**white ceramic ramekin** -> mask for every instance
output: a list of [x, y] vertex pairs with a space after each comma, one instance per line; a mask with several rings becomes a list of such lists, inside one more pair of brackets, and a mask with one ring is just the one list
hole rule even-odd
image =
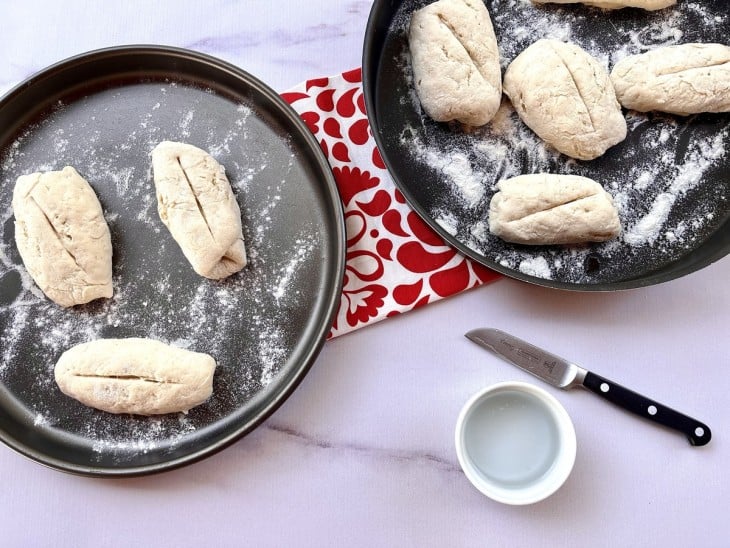
[[547, 498], [563, 485], [574, 465], [576, 453], [576, 435], [571, 419], [558, 400], [541, 388], [524, 382], [503, 382], [484, 388], [469, 399], [459, 414], [455, 434], [456, 450], [459, 462], [466, 476], [477, 489], [492, 499], [506, 504], [519, 505], [531, 504]]

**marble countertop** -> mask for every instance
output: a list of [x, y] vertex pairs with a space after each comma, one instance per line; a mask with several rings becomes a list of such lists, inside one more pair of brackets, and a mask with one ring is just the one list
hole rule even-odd
[[[730, 460], [729, 353], [730, 259], [726, 258], [700, 271], [663, 285], [617, 293], [567, 293], [504, 279], [327, 342], [311, 372], [284, 405], [254, 432], [218, 454], [182, 469], [150, 477], [120, 480], [88, 479], [46, 469], [0, 446], [2, 543], [7, 546], [488, 546], [723, 546], [730, 540], [730, 477], [727, 471]], [[3, 2], [0, 32], [0, 93], [49, 64], [88, 50], [120, 44], [156, 43], [191, 48], [235, 63], [281, 92], [307, 78], [338, 73], [359, 66], [370, 1], [178, 1], [106, 3], [84, 0]], [[484, 324], [509, 331], [710, 424], [714, 440], [704, 448], [691, 448], [683, 437], [639, 420], [608, 405], [586, 391], [563, 392], [547, 388], [565, 407], [574, 421], [579, 448], [573, 474], [554, 496], [528, 507], [505, 506], [486, 498], [470, 485], [458, 466], [452, 436], [459, 409], [470, 395], [491, 382], [532, 379], [486, 353], [462, 337], [467, 330]]]

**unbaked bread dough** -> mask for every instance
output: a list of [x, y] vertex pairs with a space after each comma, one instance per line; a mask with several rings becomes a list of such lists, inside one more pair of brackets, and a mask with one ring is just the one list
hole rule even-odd
[[112, 413], [127, 413], [145, 415], [185, 412], [207, 400], [212, 395], [212, 385], [216, 362], [211, 356], [167, 345], [156, 340], [141, 338], [102, 339], [76, 345], [63, 353], [55, 366], [55, 380], [62, 392], [88, 406]]
[[566, 244], [607, 241], [618, 236], [621, 229], [617, 210], [610, 195], [597, 182], [582, 176], [549, 174], [543, 173], [519, 176], [501, 181], [497, 184], [498, 191], [491, 200], [489, 211], [489, 228], [492, 233], [508, 242], [533, 245]]
[[590, 160], [600, 156], [609, 148], [623, 140], [627, 132], [627, 126], [608, 74], [598, 61], [577, 45], [554, 40], [542, 39], [534, 43], [517, 56], [507, 68], [504, 79], [504, 90], [522, 120], [540, 137], [560, 152], [577, 159]]
[[242, 230], [240, 209], [222, 166], [206, 152], [189, 144], [165, 141], [156, 146], [152, 153], [152, 160], [159, 215], [195, 271], [202, 276], [213, 279], [222, 279], [241, 270], [247, 263]]
[[611, 76], [619, 102], [626, 108], [643, 112], [658, 111], [684, 115], [706, 112], [730, 112], [730, 47], [721, 44], [705, 43], [689, 43], [658, 48], [645, 53], [624, 58], [614, 66]]
[[88, 182], [78, 174], [73, 167], [67, 166], [63, 170], [29, 174], [18, 178], [13, 193], [12, 206], [15, 219], [15, 240], [23, 262], [30, 275], [47, 297], [61, 306], [69, 307], [112, 295], [112, 249], [110, 232], [97, 197]]
[[590, 6], [611, 10], [629, 7], [640, 8], [651, 11], [665, 8], [676, 4], [677, 0], [586, 0], [532, 0], [532, 2], [540, 4], [545, 3], [567, 4], [580, 3]]
[[413, 13], [410, 24], [409, 37], [415, 88], [424, 110], [431, 118], [439, 122], [458, 121], [469, 126], [481, 126], [490, 121], [499, 108], [502, 92], [501, 75], [498, 46], [489, 14], [482, 0], [439, 0]]

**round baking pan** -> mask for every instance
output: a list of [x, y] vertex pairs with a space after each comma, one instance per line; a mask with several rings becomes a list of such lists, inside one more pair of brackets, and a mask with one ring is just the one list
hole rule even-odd
[[[93, 51], [49, 67], [13, 89], [0, 102], [0, 394], [0, 439], [15, 450], [43, 464], [63, 471], [94, 476], [124, 476], [154, 473], [191, 463], [222, 449], [259, 425], [291, 394], [313, 364], [329, 332], [340, 300], [345, 248], [344, 215], [331, 170], [315, 139], [294, 111], [273, 91], [248, 73], [212, 57], [185, 50], [153, 46], [130, 46]], [[26, 173], [60, 169], [71, 164], [91, 184], [99, 198], [112, 234], [114, 297], [64, 310], [44, 297], [27, 274], [15, 246], [11, 199], [16, 177]], [[88, 408], [61, 393], [53, 380], [53, 368], [61, 353], [69, 347], [95, 338], [144, 336], [214, 356], [217, 362], [212, 398], [187, 413], [150, 417], [110, 414]], [[239, 273], [219, 282], [197, 276], [158, 217], [150, 159], [151, 150], [162, 140], [185, 141], [208, 151], [224, 166], [240, 206], [249, 264]]]
[[[389, 172], [413, 209], [444, 239], [467, 256], [509, 277], [544, 286], [571, 290], [606, 291], [634, 288], [666, 282], [697, 270], [725, 256], [730, 250], [730, 114], [705, 114], [688, 117], [627, 112], [628, 138], [594, 161], [580, 162], [559, 154], [544, 145], [515, 115], [505, 98], [501, 123], [516, 135], [511, 141], [492, 124], [473, 132], [431, 120], [423, 113], [413, 86], [407, 31], [412, 12], [428, 4], [428, 0], [374, 1], [364, 41], [363, 74], [365, 101], [373, 133]], [[522, 50], [543, 36], [574, 41], [608, 64], [623, 56], [669, 43], [726, 42], [730, 27], [723, 1], [713, 0], [699, 6], [684, 4], [657, 12], [629, 9], [608, 11], [580, 6], [534, 5], [513, 0], [486, 0], [500, 48], [502, 69]], [[495, 183], [506, 177], [543, 171], [583, 175], [601, 182], [618, 204], [624, 233], [617, 241], [581, 246], [524, 246], [505, 243], [487, 231], [487, 214]], [[484, 185], [483, 197], [469, 204], [455, 179], [466, 174]]]

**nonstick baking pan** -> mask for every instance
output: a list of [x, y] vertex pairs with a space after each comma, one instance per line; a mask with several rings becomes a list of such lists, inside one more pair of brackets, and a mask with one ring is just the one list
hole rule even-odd
[[[506, 98], [496, 120], [475, 132], [430, 120], [423, 112], [413, 86], [407, 34], [411, 13], [430, 2], [424, 0], [374, 1], [364, 41], [363, 72], [365, 99], [372, 131], [391, 176], [414, 210], [444, 239], [467, 256], [507, 276], [543, 286], [573, 290], [606, 291], [634, 288], [666, 282], [697, 270], [725, 256], [730, 249], [730, 114], [706, 114], [684, 117], [655, 113], [625, 112], [629, 137], [600, 158], [589, 162], [575, 161], [546, 147], [517, 117]], [[609, 69], [621, 57], [665, 45], [689, 42], [726, 42], [730, 32], [730, 20], [722, 0], [683, 4], [656, 12], [633, 9], [609, 11], [581, 6], [536, 5], [516, 0], [486, 0], [500, 47], [502, 71], [519, 52], [541, 37], [575, 42], [597, 57]], [[590, 177], [602, 183], [618, 205], [624, 234], [612, 242], [579, 246], [525, 246], [505, 243], [488, 232], [488, 204], [500, 179], [521, 174], [538, 172], [571, 173]]]
[[[344, 269], [344, 216], [332, 173], [316, 141], [294, 111], [261, 81], [228, 63], [192, 51], [156, 46], [130, 46], [93, 51], [51, 66], [10, 91], [0, 102], [0, 439], [15, 450], [43, 464], [63, 471], [94, 476], [142, 475], [167, 470], [199, 460], [227, 446], [259, 425], [291, 394], [313, 364], [329, 332], [339, 303]], [[112, 234], [114, 297], [65, 310], [45, 298], [27, 274], [15, 246], [11, 199], [16, 177], [26, 173], [60, 169], [71, 164], [91, 184], [99, 198]], [[115, 415], [89, 408], [61, 393], [53, 380], [53, 367], [62, 352], [75, 344], [99, 338], [143, 336], [212, 355], [217, 362], [212, 399], [186, 413], [149, 417]], [[243, 271], [219, 282], [197, 276], [158, 217], [150, 157], [151, 150], [162, 140], [185, 141], [208, 151], [224, 166], [240, 206], [249, 264]]]

